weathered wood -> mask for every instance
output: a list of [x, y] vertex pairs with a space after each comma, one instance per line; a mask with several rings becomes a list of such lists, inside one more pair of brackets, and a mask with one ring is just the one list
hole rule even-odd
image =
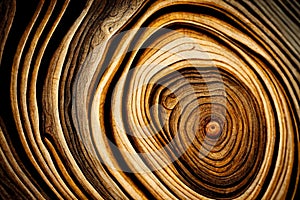
[[83, 1], [40, 1], [36, 2], [5, 0], [0, 2], [0, 95], [0, 199], [206, 199], [299, 199], [300, 151], [299, 129], [300, 119], [299, 101], [300, 97], [300, 4], [296, 1], [273, 1], [189, 0]]

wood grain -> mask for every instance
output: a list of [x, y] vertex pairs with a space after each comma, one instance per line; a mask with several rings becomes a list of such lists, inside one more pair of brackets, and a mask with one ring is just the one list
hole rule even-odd
[[297, 1], [167, 0], [148, 1], [144, 0], [35, 1], [2, 0], [0, 4], [0, 153], [0, 199], [299, 199], [300, 157], [300, 111], [299, 107], [300, 97], [300, 5]]

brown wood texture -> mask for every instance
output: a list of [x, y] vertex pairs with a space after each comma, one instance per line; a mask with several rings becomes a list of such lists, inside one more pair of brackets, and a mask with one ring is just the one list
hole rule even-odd
[[31, 1], [1, 0], [0, 6], [0, 199], [299, 199], [300, 153], [299, 131], [300, 117], [300, 5], [299, 1], [227, 0], [113, 0], [97, 0]]

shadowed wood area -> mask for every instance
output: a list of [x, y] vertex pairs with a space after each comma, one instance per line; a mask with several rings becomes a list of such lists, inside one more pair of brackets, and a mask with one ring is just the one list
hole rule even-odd
[[299, 199], [300, 155], [299, 125], [300, 121], [300, 2], [291, 0], [282, 1], [244, 0], [239, 1], [227, 0], [89, 0], [41, 1], [1, 0], [0, 6], [0, 199]]

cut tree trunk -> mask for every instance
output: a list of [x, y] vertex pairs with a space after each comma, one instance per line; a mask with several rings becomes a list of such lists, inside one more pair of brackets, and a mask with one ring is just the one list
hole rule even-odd
[[0, 5], [0, 145], [0, 199], [299, 199], [300, 153], [300, 108], [300, 5], [299, 1], [227, 0], [145, 0], [31, 1], [1, 0]]

